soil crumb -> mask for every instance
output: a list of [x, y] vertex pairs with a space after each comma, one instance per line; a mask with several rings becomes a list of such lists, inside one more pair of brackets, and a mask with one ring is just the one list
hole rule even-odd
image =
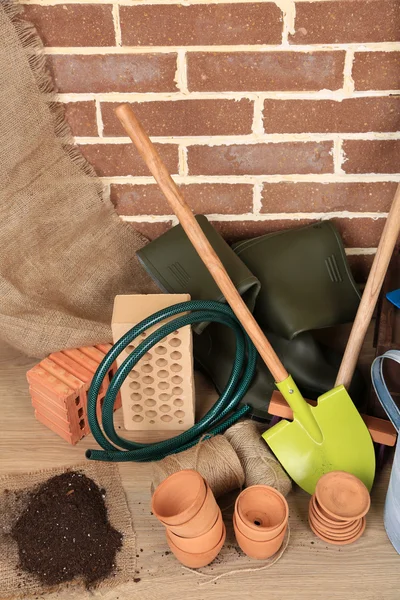
[[19, 568], [37, 576], [44, 585], [55, 585], [81, 578], [87, 587], [91, 587], [114, 572], [116, 554], [122, 546], [122, 534], [110, 526], [104, 499], [104, 490], [100, 490], [94, 481], [83, 474], [75, 471], [70, 471], [49, 479], [31, 494], [26, 508], [14, 525], [11, 534], [18, 546], [19, 556]]

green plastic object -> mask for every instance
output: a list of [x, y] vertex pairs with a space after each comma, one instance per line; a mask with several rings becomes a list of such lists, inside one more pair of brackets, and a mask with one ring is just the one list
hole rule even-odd
[[301, 332], [324, 328], [353, 321], [359, 304], [360, 294], [351, 273], [340, 236], [335, 227], [329, 220], [307, 226], [273, 233], [234, 244], [233, 249], [262, 284], [253, 315], [262, 327], [288, 339], [292, 339]]
[[[137, 252], [138, 259], [163, 292], [168, 293], [189, 293], [192, 299], [226, 302], [224, 297], [211, 275], [188, 238], [181, 225], [177, 225], [155, 240], [145, 246]], [[222, 237], [204, 215], [196, 215], [196, 219], [205, 235], [222, 262], [235, 286], [251, 311], [253, 311], [260, 288], [260, 284], [258, 280]], [[195, 326], [195, 331], [199, 332], [205, 328], [208, 323], [204, 322]]]
[[[195, 445], [200, 440], [223, 432], [250, 410], [249, 406], [236, 407], [246, 393], [254, 375], [257, 353], [254, 345], [229, 306], [214, 301], [189, 301], [174, 305], [160, 311], [145, 319], [130, 330], [113, 346], [100, 364], [94, 376], [88, 393], [87, 410], [89, 426], [96, 441], [102, 449], [86, 450], [86, 458], [111, 462], [124, 462], [128, 461], [143, 462], [159, 460], [169, 455], [183, 451]], [[118, 436], [113, 419], [114, 406], [120, 387], [138, 361], [157, 343], [179, 328], [203, 321], [218, 322], [232, 329], [236, 337], [236, 352], [229, 379], [219, 398], [202, 419], [188, 430], [173, 438], [161, 442], [150, 444], [137, 443]], [[103, 402], [101, 423], [98, 419], [96, 412], [98, 396], [102, 383], [119, 354], [144, 331], [166, 319], [172, 319], [147, 336], [124, 361], [115, 373], [109, 385]]]
[[320, 396], [316, 407], [309, 405], [303, 398], [291, 376], [276, 385], [294, 412], [293, 422], [283, 420], [263, 433], [263, 437], [289, 475], [298, 485], [312, 495], [319, 478], [325, 473], [336, 470], [342, 470], [353, 474], [363, 481], [369, 491], [372, 487], [375, 471], [375, 455], [372, 439], [366, 426], [343, 385], [338, 386]]

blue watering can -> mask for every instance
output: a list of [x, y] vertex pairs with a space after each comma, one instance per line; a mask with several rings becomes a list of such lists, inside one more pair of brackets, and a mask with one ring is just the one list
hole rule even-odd
[[[384, 523], [387, 535], [396, 550], [400, 555], [400, 443], [398, 438], [392, 470], [384, 508]], [[400, 364], [400, 351], [396, 350], [390, 350], [381, 356], [376, 358], [373, 363], [371, 369], [372, 382], [377, 396], [396, 430], [399, 434], [400, 428], [400, 410], [395, 403], [387, 387], [383, 374], [383, 364], [384, 360], [389, 359], [393, 360]]]

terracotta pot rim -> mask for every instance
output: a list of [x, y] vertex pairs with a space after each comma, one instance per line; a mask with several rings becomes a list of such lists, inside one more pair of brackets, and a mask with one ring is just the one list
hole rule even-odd
[[[250, 542], [255, 544], [264, 545], [271, 544], [271, 546], [273, 541], [274, 543], [276, 539], [282, 535], [282, 530], [276, 535], [274, 537], [267, 540], [255, 540], [243, 534], [237, 524], [237, 520], [236, 515], [233, 515], [233, 523], [235, 527], [239, 530], [240, 534], [244, 537]], [[283, 532], [286, 533], [286, 527]]]
[[283, 529], [287, 528], [288, 521], [284, 521], [281, 525], [275, 528], [270, 528], [270, 529], [259, 527], [256, 528], [250, 527], [241, 519], [240, 514], [236, 511], [234, 511], [234, 517], [236, 521], [236, 525], [238, 529], [243, 535], [249, 539], [256, 541], [267, 541], [273, 539], [279, 535]]
[[313, 504], [310, 501], [309, 510], [309, 515], [313, 517], [313, 521], [320, 525], [322, 528], [331, 530], [339, 534], [343, 532], [343, 533], [355, 526], [359, 520], [350, 521], [343, 524], [339, 524], [335, 522], [331, 522], [323, 519], [315, 509]]
[[347, 545], [352, 543], [356, 541], [361, 537], [365, 530], [366, 524], [366, 520], [364, 516], [362, 519], [362, 525], [358, 533], [352, 537], [344, 540], [340, 540], [332, 539], [320, 532], [310, 523], [310, 527], [315, 535], [325, 542], [335, 545]]
[[362, 525], [362, 519], [356, 522], [356, 523], [351, 529], [342, 531], [333, 530], [320, 524], [319, 522], [315, 520], [311, 513], [309, 516], [309, 522], [313, 524], [314, 528], [316, 529], [324, 535], [332, 539], [347, 539], [353, 537], [357, 534], [360, 529]]
[[234, 531], [237, 542], [244, 553], [251, 558], [255, 560], [265, 560], [278, 552], [282, 545], [285, 537], [286, 532], [285, 528], [276, 538], [263, 542], [258, 542], [250, 539], [241, 533], [236, 524], [234, 519]]
[[[276, 489], [270, 486], [260, 484], [246, 487], [238, 496], [235, 503], [234, 511], [243, 523], [255, 531], [269, 533], [275, 532], [275, 530], [281, 530], [288, 521], [289, 515], [289, 508], [285, 497]], [[272, 527], [268, 527], [258, 526], [243, 517], [240, 508], [240, 501], [242, 497], [256, 490], [267, 491], [272, 496], [278, 499], [284, 508], [284, 518], [282, 522]]]
[[169, 538], [177, 548], [185, 552], [191, 553], [190, 547], [196, 551], [196, 547], [209, 545], [209, 540], [214, 540], [210, 548], [202, 552], [211, 551], [215, 546], [215, 533], [218, 537], [218, 544], [223, 534], [223, 528], [224, 526], [220, 510], [212, 527], [205, 533], [199, 536], [191, 538], [186, 538], [178, 535], [167, 529], [166, 533]]
[[[184, 469], [169, 476], [159, 484], [153, 494], [151, 503], [152, 511], [156, 518], [166, 526], [176, 526], [187, 522], [198, 513], [205, 500], [207, 490], [206, 489], [206, 483], [202, 476], [196, 471], [192, 469]], [[189, 505], [179, 513], [169, 516], [164, 515], [155, 507], [160, 494], [165, 493], [166, 488], [170, 484], [172, 479], [182, 475], [185, 472], [196, 475], [196, 478], [199, 482], [199, 489], [196, 496]]]
[[[315, 496], [319, 504], [327, 514], [336, 518], [346, 520], [351, 520], [360, 519], [368, 513], [370, 506], [370, 495], [364, 483], [355, 476], [344, 471], [333, 471], [324, 475], [318, 480], [315, 491]], [[353, 508], [353, 513], [348, 515], [338, 514], [338, 510], [333, 507], [330, 501], [329, 494], [323, 486], [328, 486], [328, 490], [340, 485], [344, 488], [351, 484], [353, 489], [357, 489], [359, 493], [358, 498], [359, 499], [358, 506], [359, 510], [355, 511]], [[351, 512], [350, 506], [348, 511]]]
[[315, 495], [313, 495], [310, 501], [314, 509], [314, 510], [321, 519], [321, 520], [338, 527], [342, 526], [345, 527], [349, 523], [350, 523], [356, 519], [341, 519], [334, 517], [329, 516], [319, 504], [317, 500]]
[[[196, 567], [190, 567], [193, 568], [200, 568], [209, 564], [214, 560], [220, 551], [225, 541], [226, 537], [226, 528], [223, 522], [223, 528], [222, 535], [217, 545], [211, 549], [205, 552], [199, 553], [190, 553], [182, 550], [177, 547], [173, 542], [168, 534], [169, 533], [167, 530], [167, 540], [171, 550], [179, 561], [182, 562], [178, 557], [180, 554], [183, 558], [187, 557], [189, 562], [197, 557], [199, 561], [199, 563], [203, 563]], [[212, 557], [208, 562], [208, 557], [212, 556]], [[204, 559], [206, 561], [204, 564]]]
[[[219, 514], [220, 510], [212, 491], [207, 482], [205, 482], [206, 488], [206, 494], [202, 505], [194, 516], [184, 523], [177, 525], [170, 525], [163, 523], [165, 527], [176, 535], [188, 538], [194, 538], [204, 534], [213, 526], [209, 524], [210, 521], [215, 524]], [[186, 532], [189, 527], [192, 530], [189, 536]], [[209, 515], [212, 509], [211, 518], [206, 520]], [[206, 521], [206, 525], [202, 524]], [[207, 510], [206, 514], [203, 513]], [[208, 506], [206, 507], [206, 502]]]

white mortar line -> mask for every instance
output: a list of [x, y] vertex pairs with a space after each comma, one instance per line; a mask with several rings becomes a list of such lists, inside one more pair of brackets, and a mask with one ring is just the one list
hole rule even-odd
[[255, 183], [253, 187], [253, 214], [255, 215], [259, 215], [261, 211], [262, 207], [262, 198], [263, 184], [261, 183]]
[[252, 131], [255, 137], [259, 138], [264, 136], [263, 111], [264, 109], [264, 101], [262, 97], [257, 97], [254, 101], [254, 111], [252, 127]]
[[175, 76], [175, 82], [176, 80], [178, 90], [185, 96], [189, 93], [188, 89], [187, 74], [187, 70], [186, 53], [184, 49], [179, 49], [177, 52], [177, 70]]
[[182, 177], [187, 177], [189, 173], [188, 161], [187, 156], [187, 148], [183, 145], [179, 145], [178, 150], [179, 175]]
[[[385, 133], [376, 132], [347, 134], [343, 133], [338, 134], [334, 133], [320, 134], [316, 133], [288, 134], [254, 134], [231, 136], [200, 136], [196, 137], [176, 136], [161, 137], [151, 136], [152, 141], [161, 144], [170, 144], [191, 146], [206, 145], [212, 147], [216, 146], [245, 145], [285, 143], [309, 143], [336, 142], [336, 152], [339, 152], [340, 146], [340, 141], [349, 140], [374, 141], [375, 140], [400, 140], [400, 130], [399, 132]], [[75, 142], [80, 145], [107, 144], [114, 145], [130, 143], [130, 139], [124, 136], [118, 137], [75, 137]], [[337, 154], [337, 166], [340, 167], [341, 163], [341, 155]]]
[[[186, 52], [209, 52], [213, 53], [220, 52], [236, 53], [245, 52], [256, 52], [264, 53], [277, 52], [310, 53], [340, 51], [344, 52], [348, 50], [355, 52], [374, 52], [378, 51], [391, 52], [400, 50], [400, 42], [380, 42], [378, 43], [368, 43], [324, 44], [302, 45], [251, 44], [223, 45], [189, 45], [184, 47]], [[74, 47], [46, 47], [44, 50], [45, 54], [83, 54], [87, 55], [96, 54], [135, 54], [158, 53], [175, 53], [182, 49], [182, 46], [171, 45], [165, 46], [146, 46], [104, 46], [86, 47], [82, 46]], [[33, 3], [27, 2], [30, 6]], [[66, 4], [63, 0], [61, 4]], [[90, 0], [90, 4], [94, 3]]]
[[345, 94], [349, 97], [353, 95], [355, 90], [355, 86], [354, 81], [352, 77], [352, 70], [354, 59], [354, 51], [350, 49], [346, 51], [344, 70], [344, 79], [343, 90]]
[[337, 135], [334, 140], [333, 148], [333, 152], [334, 172], [337, 174], [343, 174], [344, 172], [342, 168], [343, 160], [343, 152], [342, 147], [343, 143], [342, 139]]
[[[136, 102], [142, 102], [192, 100], [234, 100], [239, 101], [245, 99], [253, 101], [257, 99], [268, 100], [266, 99], [289, 100], [332, 100], [340, 102], [349, 98], [347, 97], [342, 89], [337, 91], [323, 90], [311, 92], [285, 92], [281, 91], [267, 92], [263, 91], [255, 92], [192, 92], [188, 93], [178, 92], [153, 92], [139, 93], [135, 92], [77, 93], [61, 93], [56, 96], [60, 102], [64, 102], [99, 99], [104, 102], [119, 102], [123, 101]], [[366, 92], [356, 91], [352, 94], [351, 98], [362, 98], [387, 97], [400, 94], [400, 90], [371, 90]]]
[[[96, 119], [98, 134], [101, 138], [93, 138], [96, 139], [102, 139], [103, 137], [103, 133], [104, 127], [102, 117], [101, 106], [100, 101], [96, 99], [95, 103]], [[79, 144], [80, 143], [76, 141], [76, 137], [75, 139], [76, 143], [78, 143]]]
[[[257, 215], [252, 213], [236, 214], [222, 214], [218, 213], [214, 214], [207, 213], [207, 218], [214, 221], [222, 221], [239, 222], [243, 221], [250, 222], [264, 222], [282, 220], [292, 221], [307, 220], [329, 220], [334, 218], [351, 219], [373, 218], [367, 213], [355, 213], [344, 214], [346, 213], [330, 213], [268, 213]], [[170, 220], [174, 215], [167, 215], [128, 215], [124, 216], [124, 220], [135, 221], [149, 220], [149, 218], [161, 221]], [[387, 219], [387, 213], [379, 213], [379, 216], [373, 216], [374, 219], [382, 218]]]
[[119, 6], [118, 4], [114, 4], [112, 10], [113, 19], [114, 25], [116, 42], [116, 46], [121, 46], [122, 44], [122, 37], [120, 21]]
[[[335, 183], [363, 183], [400, 182], [400, 173], [394, 174], [372, 174], [361, 175], [347, 174], [342, 175], [332, 174], [297, 174], [283, 175], [279, 174], [273, 175], [218, 175], [214, 176], [208, 175], [189, 175], [184, 177], [174, 174], [173, 179], [179, 184], [183, 183], [188, 184], [203, 184], [207, 183], [214, 184], [218, 183], [229, 184], [248, 184], [253, 185], [257, 183], [318, 183], [322, 184]], [[155, 184], [154, 179], [149, 176], [109, 176], [100, 178], [106, 183], [140, 185]]]
[[376, 254], [377, 248], [346, 248], [345, 251], [347, 256], [372, 255]]
[[282, 40], [282, 46], [289, 47], [289, 34], [294, 34], [295, 30], [295, 24], [296, 6], [294, 0], [275, 0], [275, 4], [282, 10], [283, 21]]

